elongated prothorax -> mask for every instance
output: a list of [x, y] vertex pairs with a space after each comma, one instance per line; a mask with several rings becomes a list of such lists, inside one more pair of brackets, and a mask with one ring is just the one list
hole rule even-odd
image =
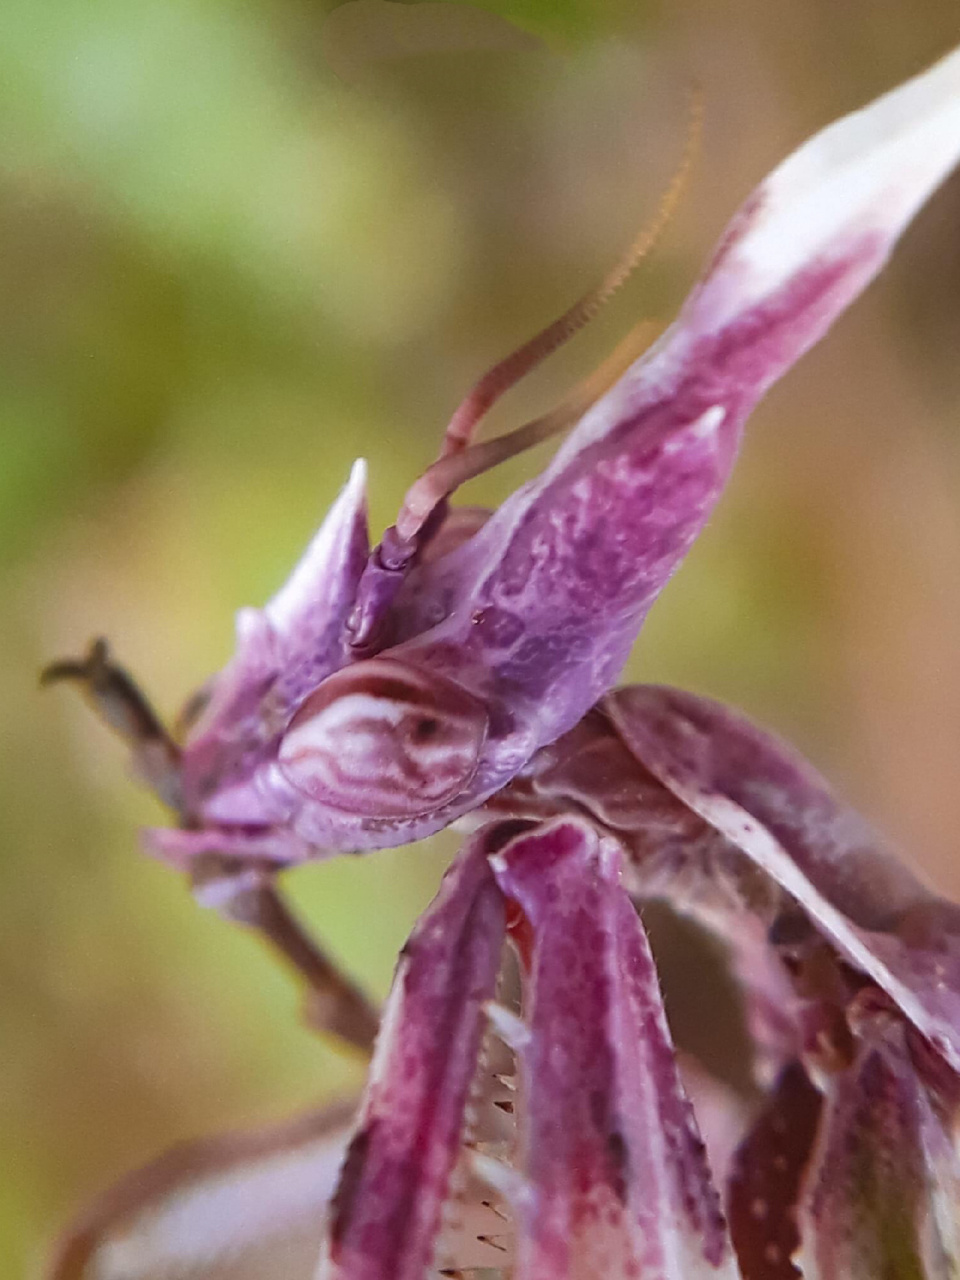
[[729, 476], [746, 417], [766, 389], [812, 345], [880, 270], [905, 224], [960, 157], [960, 56], [957, 50], [924, 74], [819, 134], [781, 165], [746, 202], [721, 241], [708, 271], [669, 330], [584, 417], [542, 476], [509, 498], [479, 533], [417, 584], [420, 617], [434, 608], [446, 618], [392, 653], [457, 679], [471, 691], [508, 707], [500, 739], [494, 726], [474, 786], [489, 792], [502, 784], [519, 759], [572, 726], [616, 678], [649, 608], [703, 527]]

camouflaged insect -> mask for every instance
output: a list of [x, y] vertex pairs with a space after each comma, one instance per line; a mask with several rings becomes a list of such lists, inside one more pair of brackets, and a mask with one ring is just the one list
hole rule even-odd
[[[361, 463], [289, 581], [265, 607], [240, 614], [236, 651], [180, 745], [171, 742], [103, 649], [49, 673], [77, 678], [134, 743], [139, 767], [179, 813], [180, 827], [150, 833], [151, 844], [227, 914], [266, 929], [313, 978], [320, 1022], [361, 1044], [371, 1038], [360, 996], [292, 931], [273, 894], [273, 873], [302, 859], [402, 845], [464, 819], [471, 834], [401, 956], [357, 1113], [324, 1113], [279, 1130], [189, 1146], [123, 1182], [64, 1237], [53, 1275], [102, 1280], [172, 1277], [397, 1280], [467, 1274], [527, 1280], [645, 1280], [945, 1277], [960, 1275], [960, 910], [919, 884], [789, 748], [716, 703], [668, 688], [613, 688], [646, 613], [704, 525], [732, 469], [747, 413], [881, 269], [901, 230], [960, 157], [960, 50], [915, 80], [819, 134], [779, 167], [740, 210], [676, 322], [585, 412], [549, 466], [491, 514], [449, 508], [448, 491], [487, 458], [469, 438], [487, 402], [553, 340], [547, 338], [484, 384], [449, 429], [441, 458], [372, 553], [368, 545]], [[754, 1042], [754, 1103], [740, 1104], [675, 1053], [638, 904], [664, 897], [724, 939]]]

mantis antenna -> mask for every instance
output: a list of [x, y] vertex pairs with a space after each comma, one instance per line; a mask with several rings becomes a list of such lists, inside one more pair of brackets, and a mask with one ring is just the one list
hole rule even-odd
[[416, 537], [437, 505], [464, 483], [512, 457], [563, 431], [577, 421], [650, 345], [659, 330], [654, 322], [645, 320], [635, 327], [600, 366], [573, 389], [556, 408], [512, 431], [490, 440], [466, 446], [456, 452], [443, 455], [422, 474], [409, 489], [395, 525], [396, 532], [401, 542], [408, 542]]
[[616, 293], [657, 242], [676, 211], [685, 190], [699, 148], [702, 120], [702, 99], [698, 90], [693, 93], [686, 141], [679, 164], [660, 201], [657, 213], [600, 283], [575, 302], [565, 313], [487, 371], [476, 383], [454, 413], [445, 430], [438, 460], [409, 489], [394, 527], [403, 542], [415, 538], [436, 506], [465, 480], [562, 430], [579, 416], [612, 381], [610, 370], [622, 360], [628, 348], [638, 355], [636, 331], [592, 377], [587, 379], [558, 409], [489, 444], [470, 448], [475, 429], [492, 406], [514, 385], [585, 326]]
[[450, 494], [465, 481], [561, 431], [576, 421], [645, 348], [653, 326], [639, 325], [596, 372], [577, 387], [557, 409], [491, 442], [471, 445], [476, 426], [495, 402], [524, 376], [584, 327], [613, 295], [652, 248], [672, 218], [686, 187], [699, 146], [702, 120], [702, 100], [699, 91], [693, 91], [685, 146], [676, 170], [661, 199], [657, 213], [606, 277], [549, 326], [485, 373], [456, 410], [446, 429], [437, 461], [409, 488], [394, 525], [388, 528], [372, 553], [357, 589], [357, 599], [347, 625], [352, 650], [370, 655], [382, 644], [392, 602], [408, 568], [429, 535], [428, 523]]

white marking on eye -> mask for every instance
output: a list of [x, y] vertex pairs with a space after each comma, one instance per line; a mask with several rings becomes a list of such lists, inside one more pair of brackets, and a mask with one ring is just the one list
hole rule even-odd
[[297, 788], [319, 802], [364, 817], [403, 817], [430, 810], [465, 784], [475, 771], [486, 729], [486, 716], [483, 706], [473, 696], [442, 677], [410, 672], [387, 659], [372, 659], [331, 678], [301, 706], [281, 744], [279, 755], [281, 767]]
[[294, 753], [327, 749], [334, 744], [338, 752], [349, 751], [355, 755], [360, 753], [362, 736], [366, 739], [365, 745], [373, 740], [368, 736], [376, 732], [375, 726], [385, 725], [395, 728], [400, 725], [407, 711], [404, 705], [390, 700], [358, 692], [346, 694], [333, 701], [318, 714], [305, 719], [291, 729], [287, 736], [288, 750]]

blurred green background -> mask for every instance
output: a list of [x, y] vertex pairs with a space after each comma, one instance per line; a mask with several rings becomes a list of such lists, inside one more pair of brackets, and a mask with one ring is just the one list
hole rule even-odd
[[[38, 667], [103, 632], [167, 714], [230, 653], [233, 610], [262, 600], [279, 584], [359, 454], [371, 460], [374, 526], [390, 522], [405, 486], [430, 459], [444, 421], [475, 376], [592, 284], [650, 214], [682, 148], [690, 84], [705, 91], [705, 147], [685, 206], [653, 260], [599, 321], [497, 410], [495, 430], [549, 408], [639, 317], [669, 318], [728, 216], [766, 170], [809, 132], [914, 72], [958, 39], [956, 0], [493, 0], [485, 7], [261, 0], [6, 0], [0, 11], [0, 914], [0, 1264], [4, 1277], [37, 1267], [55, 1225], [97, 1188], [178, 1138], [272, 1117], [356, 1086], [361, 1065], [298, 1027], [296, 986], [258, 945], [195, 906], [178, 877], [139, 853], [136, 827], [163, 817], [127, 780], [121, 751], [67, 691], [37, 692]], [[960, 186], [954, 181], [920, 217], [883, 280], [761, 407], [727, 500], [643, 635], [629, 674], [683, 684], [736, 702], [794, 740], [945, 889], [959, 895], [957, 762], [960, 757]], [[445, 838], [424, 847], [305, 868], [286, 881], [298, 905], [350, 969], [383, 995], [396, 951], [454, 846]], [[469, 498], [494, 503], [544, 460], [541, 452], [473, 485]]]

